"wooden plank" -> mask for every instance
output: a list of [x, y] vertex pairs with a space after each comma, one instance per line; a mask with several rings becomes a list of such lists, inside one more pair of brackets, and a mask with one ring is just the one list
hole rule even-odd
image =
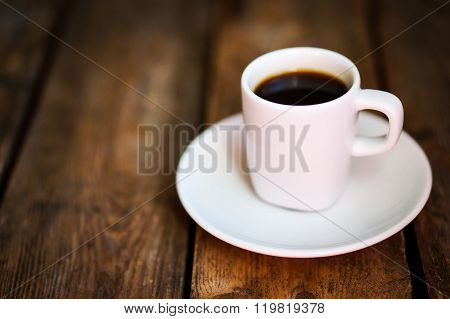
[[[1, 250], [0, 255], [0, 295], [9, 297], [108, 298], [120, 297], [133, 298], [145, 297], [170, 298], [181, 297], [184, 285], [188, 235], [188, 219], [177, 200], [175, 190], [172, 186], [155, 199], [144, 205], [133, 214], [56, 264], [59, 259], [153, 197], [174, 182], [174, 175], [141, 176], [137, 174], [137, 124], [175, 124], [177, 120], [152, 105], [118, 81], [64, 46], [59, 55], [39, 112], [12, 179], [0, 213]], [[66, 38], [67, 42], [185, 120], [195, 123], [199, 122], [201, 68], [207, 11], [201, 9], [201, 1], [186, 3], [180, 0], [169, 3], [162, 1], [111, 2], [104, 0], [79, 3], [72, 15]], [[160, 165], [171, 165], [160, 161]], [[49, 269], [40, 274], [49, 265]]]
[[[47, 35], [5, 5], [0, 3], [0, 120], [0, 173], [4, 170], [7, 154], [10, 152], [14, 137], [18, 133], [19, 123], [24, 114], [33, 82], [39, 71], [39, 67], [47, 48]], [[34, 20], [45, 28], [51, 28], [59, 6], [58, 1], [42, 1], [38, 3], [20, 0], [8, 1], [9, 4]]]
[[[403, 237], [401, 233], [377, 245], [377, 249], [404, 268], [400, 267], [370, 248], [343, 256], [315, 259], [287, 259], [271, 257], [248, 252], [224, 243], [198, 228], [196, 236], [191, 297], [200, 298], [322, 298], [349, 297], [360, 298], [411, 297], [411, 286], [403, 246]], [[365, 3], [358, 1], [341, 2], [331, 1], [282, 1], [272, 2], [246, 1], [223, 17], [218, 28], [212, 59], [211, 86], [209, 94], [207, 119], [212, 123], [241, 109], [239, 81], [242, 70], [253, 58], [265, 52], [280, 48], [294, 46], [317, 46], [339, 51], [355, 61], [369, 51], [368, 37], [365, 21]], [[375, 80], [371, 57], [359, 64], [364, 87], [376, 88], [378, 84]]]
[[[428, 291], [431, 298], [450, 297], [449, 267], [450, 249], [449, 224], [450, 199], [448, 195], [448, 183], [450, 176], [450, 158], [449, 147], [450, 125], [448, 113], [448, 105], [450, 98], [449, 86], [450, 62], [448, 58], [450, 53], [449, 32], [450, 6], [447, 5], [388, 45], [383, 49], [388, 89], [392, 91], [404, 101], [405, 109], [405, 128], [422, 146], [430, 160], [433, 172], [433, 185], [430, 199], [422, 212], [414, 223], [426, 280], [429, 284]], [[381, 42], [385, 41], [412, 24], [445, 2], [446, 1], [411, 1], [407, 7], [392, 1], [384, 1], [380, 13]]]

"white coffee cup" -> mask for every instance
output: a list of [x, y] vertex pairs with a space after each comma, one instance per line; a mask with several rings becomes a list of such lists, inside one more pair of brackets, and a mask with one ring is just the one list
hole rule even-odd
[[[252, 183], [255, 191], [260, 198], [269, 203], [297, 210], [322, 210], [333, 204], [338, 198], [346, 184], [352, 156], [370, 156], [389, 151], [397, 142], [402, 130], [403, 120], [403, 108], [399, 98], [387, 92], [360, 88], [360, 76], [356, 67], [349, 59], [338, 53], [324, 49], [308, 47], [297, 47], [278, 50], [262, 55], [251, 62], [243, 72], [241, 80], [243, 111], [245, 125], [248, 130], [246, 136], [246, 157]], [[345, 94], [331, 101], [315, 105], [293, 106], [274, 103], [257, 96], [254, 92], [255, 87], [264, 80], [275, 75], [298, 70], [312, 70], [331, 74], [342, 80], [349, 89]], [[358, 112], [365, 109], [375, 110], [385, 114], [389, 120], [389, 131], [386, 136], [376, 137], [355, 137], [355, 126]]]

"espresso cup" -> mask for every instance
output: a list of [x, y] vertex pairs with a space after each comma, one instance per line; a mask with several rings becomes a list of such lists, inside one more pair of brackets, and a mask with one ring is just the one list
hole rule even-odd
[[[245, 127], [245, 144], [248, 169], [252, 184], [257, 195], [266, 202], [291, 209], [312, 211], [325, 209], [330, 206], [338, 199], [346, 184], [352, 157], [376, 155], [390, 150], [397, 142], [402, 131], [403, 119], [403, 108], [399, 98], [387, 92], [360, 88], [360, 75], [356, 66], [345, 56], [325, 49], [306, 47], [297, 47], [278, 50], [262, 55], [251, 62], [245, 69], [241, 78], [242, 102]], [[323, 72], [331, 75], [343, 81], [349, 90], [336, 99], [320, 104], [306, 105], [285, 105], [271, 102], [260, 97], [254, 93], [256, 86], [266, 79], [279, 74], [301, 70]], [[389, 131], [386, 136], [374, 137], [355, 136], [358, 111], [367, 109], [375, 110], [385, 114], [389, 121]]]

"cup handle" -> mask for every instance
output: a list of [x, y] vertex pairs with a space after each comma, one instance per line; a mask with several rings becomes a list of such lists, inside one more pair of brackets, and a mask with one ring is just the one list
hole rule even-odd
[[365, 89], [360, 91], [355, 103], [356, 111], [360, 111], [366, 109], [376, 110], [385, 114], [389, 121], [389, 131], [386, 136], [374, 137], [366, 137], [356, 136], [352, 149], [352, 156], [366, 156], [378, 154], [388, 151], [396, 144], [402, 131], [404, 115], [402, 103], [396, 96], [387, 92], [377, 90]]

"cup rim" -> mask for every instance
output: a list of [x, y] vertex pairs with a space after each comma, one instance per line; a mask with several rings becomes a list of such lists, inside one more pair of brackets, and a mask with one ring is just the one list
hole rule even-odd
[[[249, 63], [244, 70], [241, 77], [241, 86], [245, 93], [256, 100], [267, 104], [276, 108], [285, 109], [290, 106], [294, 106], [295, 105], [277, 103], [266, 100], [256, 95], [250, 87], [248, 80], [250, 70], [255, 64], [260, 62], [263, 59], [269, 56], [279, 54], [288, 51], [311, 51], [311, 55], [314, 51], [332, 55], [350, 65], [346, 70], [351, 70], [353, 77], [352, 83], [348, 91], [339, 97], [330, 101], [316, 104], [309, 104], [301, 105], [302, 107], [297, 109], [301, 110], [303, 107], [307, 108], [314, 106], [315, 107], [323, 107], [330, 106], [339, 101], [347, 97], [351, 93], [360, 88], [360, 74], [355, 64], [347, 57], [337, 52], [331, 50], [315, 47], [292, 47], [290, 48], [278, 49], [264, 54], [256, 58]], [[323, 71], [329, 73], [327, 70], [323, 69]]]

